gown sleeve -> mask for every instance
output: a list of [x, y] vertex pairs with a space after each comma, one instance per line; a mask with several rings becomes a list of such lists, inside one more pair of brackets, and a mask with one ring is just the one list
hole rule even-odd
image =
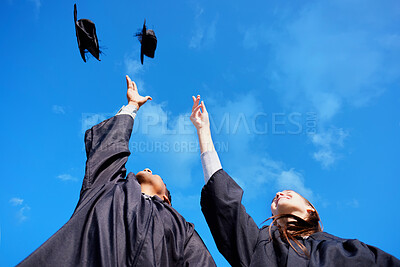
[[126, 174], [126, 170], [125, 165], [130, 154], [129, 147], [129, 141], [133, 126], [133, 118], [129, 115], [121, 115], [115, 116], [94, 126], [85, 132], [85, 144], [87, 159], [86, 164], [85, 175], [82, 186], [81, 192], [81, 196], [86, 190], [104, 185], [104, 184], [117, 178], [124, 178]]
[[393, 256], [385, 252], [380, 249], [370, 245], [365, 244], [361, 242], [363, 245], [367, 247], [372, 254], [376, 264], [379, 266], [395, 266], [400, 267], [400, 260]]
[[193, 233], [187, 242], [185, 246], [184, 253], [184, 257], [185, 261], [184, 266], [195, 266], [210, 267], [214, 267], [216, 266], [214, 261], [212, 257], [200, 236], [198, 234], [194, 229]]
[[312, 235], [311, 238], [319, 241], [317, 246], [307, 248], [311, 251], [311, 261], [313, 266], [320, 266], [330, 264], [329, 266], [393, 266], [400, 267], [400, 261], [395, 257], [373, 246], [365, 244], [357, 239], [345, 239], [334, 236], [325, 232], [321, 232]]
[[204, 215], [212, 234], [218, 248], [221, 253], [232, 266], [249, 266], [254, 251], [256, 246], [259, 233], [259, 228], [253, 220], [247, 213], [244, 207], [241, 203], [243, 191], [240, 187], [224, 170], [221, 169], [214, 173], [202, 190], [201, 201], [202, 211]]

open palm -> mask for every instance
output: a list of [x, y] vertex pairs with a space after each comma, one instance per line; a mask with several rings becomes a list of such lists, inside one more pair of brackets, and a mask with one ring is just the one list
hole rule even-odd
[[133, 104], [137, 106], [138, 108], [148, 101], [153, 99], [149, 96], [146, 96], [144, 97], [140, 95], [139, 95], [137, 87], [135, 83], [135, 82], [132, 81], [128, 75], [126, 75], [127, 87], [127, 97], [129, 104]]

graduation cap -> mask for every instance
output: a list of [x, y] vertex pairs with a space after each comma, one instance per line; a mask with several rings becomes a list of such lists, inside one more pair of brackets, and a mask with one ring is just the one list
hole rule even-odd
[[147, 31], [146, 26], [146, 20], [144, 20], [143, 28], [142, 31], [137, 33], [136, 35], [141, 44], [141, 62], [143, 66], [143, 63], [144, 55], [148, 56], [146, 57], [154, 58], [154, 56], [157, 44], [157, 39], [153, 30], [149, 29]]
[[95, 25], [92, 21], [87, 19], [83, 19], [77, 20], [77, 8], [75, 3], [74, 6], [74, 17], [76, 34], [79, 48], [81, 56], [84, 62], [86, 62], [85, 53], [89, 52], [97, 59], [100, 61], [99, 56], [100, 52], [99, 48]]

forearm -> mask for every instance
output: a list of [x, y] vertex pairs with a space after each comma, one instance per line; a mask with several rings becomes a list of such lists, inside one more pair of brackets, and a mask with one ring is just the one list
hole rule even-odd
[[203, 153], [209, 151], [215, 151], [215, 148], [212, 140], [210, 128], [201, 128], [200, 130], [199, 128], [197, 132], [199, 140], [200, 152]]
[[198, 129], [198, 133], [200, 149], [201, 153], [201, 159], [203, 170], [205, 183], [207, 183], [211, 176], [217, 171], [222, 168], [219, 158], [214, 146], [211, 135], [210, 129], [211, 128], [207, 127], [202, 128]]

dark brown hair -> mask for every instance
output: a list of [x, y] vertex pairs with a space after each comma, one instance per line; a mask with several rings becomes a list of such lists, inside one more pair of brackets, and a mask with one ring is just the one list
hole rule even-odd
[[[302, 197], [309, 206], [312, 207], [313, 211], [309, 212], [307, 217], [304, 219], [292, 214], [282, 214], [274, 215], [267, 219], [263, 223], [271, 219], [273, 219], [269, 227], [269, 235], [272, 240], [271, 229], [273, 225], [277, 226], [280, 233], [282, 239], [287, 241], [291, 247], [295, 250], [297, 254], [301, 256], [298, 250], [294, 247], [290, 241], [291, 240], [297, 244], [300, 248], [305, 256], [309, 258], [310, 255], [306, 247], [295, 238], [309, 236], [317, 232], [323, 231], [323, 228], [320, 217], [317, 211], [313, 205], [305, 198], [296, 192], [294, 192]], [[281, 219], [280, 223], [277, 222]]]
[[170, 202], [171, 207], [172, 205], [172, 197], [170, 192], [166, 187], [166, 193], [168, 194], [166, 194]]

